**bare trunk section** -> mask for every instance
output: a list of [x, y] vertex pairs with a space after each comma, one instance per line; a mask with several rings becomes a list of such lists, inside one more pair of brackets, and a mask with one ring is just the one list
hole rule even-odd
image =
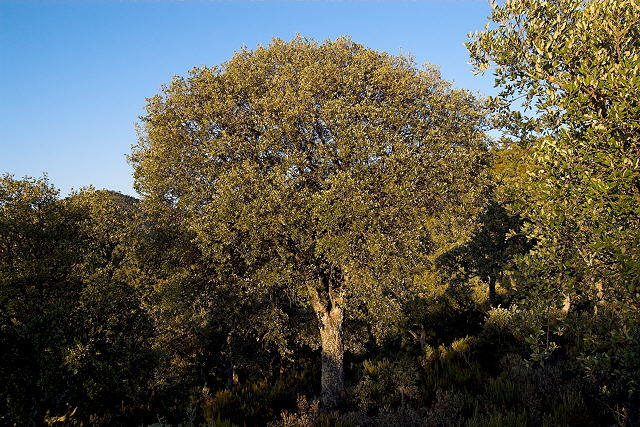
[[563, 304], [562, 311], [565, 313], [569, 313], [569, 312], [571, 308], [571, 297], [569, 293], [563, 295]]
[[321, 302], [316, 288], [310, 285], [309, 292], [313, 308], [320, 322], [320, 331], [322, 351], [321, 400], [323, 408], [332, 409], [340, 407], [346, 399], [346, 394], [344, 386], [344, 378], [343, 361], [344, 355], [343, 332], [342, 326], [344, 317], [343, 298], [330, 290], [328, 303]]
[[331, 310], [323, 315], [320, 331], [322, 347], [322, 394], [321, 399], [324, 407], [329, 409], [339, 407], [346, 398], [344, 386], [343, 359], [344, 351], [342, 335], [343, 309], [339, 306], [333, 306]]
[[596, 284], [596, 300], [594, 304], [594, 315], [598, 316], [598, 308], [601, 303], [602, 303], [604, 295], [603, 288], [602, 280], [599, 280]]
[[232, 333], [228, 333], [226, 341], [227, 346], [226, 357], [226, 368], [227, 380], [226, 389], [230, 391], [239, 384], [238, 375], [236, 371], [236, 366], [234, 362], [233, 339]]

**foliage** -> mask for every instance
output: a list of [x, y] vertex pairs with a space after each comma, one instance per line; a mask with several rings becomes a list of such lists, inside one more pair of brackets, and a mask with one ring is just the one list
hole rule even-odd
[[[640, 164], [638, 160], [640, 148], [640, 8], [634, 0], [584, 1], [580, 0], [538, 1], [516, 0], [493, 6], [493, 12], [486, 30], [472, 34], [468, 46], [476, 71], [483, 71], [495, 64], [494, 74], [503, 91], [493, 101], [496, 120], [513, 138], [530, 152], [525, 168], [528, 178], [518, 182], [526, 197], [517, 205], [527, 221], [524, 231], [535, 243], [534, 249], [520, 260], [519, 289], [520, 301], [547, 319], [543, 334], [549, 337], [549, 325], [555, 309], [562, 307], [568, 315], [566, 320], [570, 335], [583, 332], [593, 340], [590, 345], [577, 344], [576, 355], [586, 371], [602, 378], [612, 375], [599, 360], [607, 360], [614, 352], [622, 361], [635, 358], [633, 339], [628, 331], [633, 330], [640, 307], [640, 249]], [[627, 395], [613, 400], [624, 407], [624, 421], [634, 423], [640, 410], [640, 397], [634, 380], [624, 375], [618, 378]], [[596, 316], [595, 324], [606, 321], [615, 310], [618, 314], [607, 332], [598, 328], [588, 331], [573, 320], [583, 321], [587, 312]], [[616, 345], [612, 335], [628, 344], [626, 351]], [[514, 109], [514, 104], [521, 97], [525, 112]], [[538, 353], [541, 361], [549, 354]]]
[[[525, 262], [526, 268], [549, 285], [543, 296], [560, 301], [565, 295], [579, 305], [581, 299], [618, 304], [620, 310], [638, 310], [638, 254], [640, 206], [640, 165], [637, 161], [639, 147], [640, 83], [640, 10], [636, 2], [629, 0], [588, 1], [572, 0], [542, 2], [524, 1], [508, 1], [502, 6], [494, 5], [491, 19], [497, 26], [472, 35], [468, 48], [477, 71], [483, 71], [495, 62], [496, 83], [504, 88], [494, 103], [498, 115], [518, 118], [511, 123], [520, 127], [519, 135], [534, 141], [533, 156], [525, 213], [531, 221], [526, 232], [539, 243]], [[518, 97], [536, 114], [527, 116], [509, 109]]]
[[137, 410], [146, 401], [139, 391], [151, 372], [153, 357], [146, 346], [152, 332], [152, 326], [141, 308], [137, 290], [132, 286], [134, 269], [127, 265], [128, 232], [135, 216], [135, 206], [131, 199], [114, 193], [87, 190], [66, 200], [59, 200], [58, 195], [45, 178], [16, 180], [5, 175], [0, 182], [0, 229], [2, 245], [0, 252], [0, 282], [2, 308], [1, 333], [3, 358], [7, 363], [2, 373], [3, 400], [7, 405], [3, 421], [10, 423], [39, 423], [47, 416], [49, 420], [93, 420], [100, 423], [113, 422], [117, 407], [120, 414]]
[[70, 330], [68, 334], [73, 341], [63, 350], [65, 367], [72, 375], [78, 391], [87, 401], [79, 411], [79, 415], [102, 417], [103, 422], [109, 422], [113, 408], [120, 406], [120, 412], [125, 413], [146, 403], [148, 398], [140, 389], [145, 384], [154, 368], [156, 355], [149, 346], [154, 330], [151, 318], [142, 305], [142, 294], [137, 281], [139, 271], [131, 254], [136, 227], [140, 225], [139, 212], [134, 198], [113, 192], [88, 188], [64, 200], [71, 209], [80, 214], [82, 219], [79, 224], [83, 246], [82, 259], [74, 268], [74, 274], [82, 284], [75, 309], [67, 320]]
[[[399, 271], [383, 272], [390, 265], [399, 270], [428, 240], [425, 220], [431, 215], [438, 214], [454, 200], [472, 199], [469, 178], [481, 170], [482, 136], [475, 128], [480, 116], [471, 97], [463, 91], [452, 91], [434, 70], [417, 71], [409, 59], [371, 51], [344, 38], [321, 45], [299, 38], [289, 43], [276, 40], [270, 47], [241, 52], [222, 67], [195, 69], [188, 79], [176, 78], [163, 94], [150, 99], [143, 137], [132, 155], [139, 189], [145, 194], [171, 202], [191, 216], [191, 226], [207, 255], [228, 268], [241, 269], [232, 273], [251, 283], [251, 289], [268, 289], [278, 284], [293, 298], [297, 289], [307, 298], [307, 284], [315, 284], [321, 271], [333, 268], [352, 275], [351, 286], [375, 280], [381, 284], [398, 277]], [[380, 292], [369, 285], [367, 292]]]
[[58, 379], [63, 362], [63, 349], [71, 344], [68, 325], [68, 319], [79, 297], [78, 282], [73, 273], [74, 265], [80, 261], [81, 248], [77, 215], [68, 209], [57, 199], [58, 193], [48, 182], [46, 178], [17, 180], [7, 174], [0, 178], [0, 350], [3, 362], [0, 372], [2, 376], [1, 386], [2, 423], [26, 423], [42, 420], [46, 409], [65, 407]]
[[519, 216], [508, 212], [504, 206], [493, 199], [478, 219], [478, 227], [468, 240], [444, 253], [437, 258], [437, 264], [455, 281], [469, 283], [472, 277], [477, 277], [488, 285], [489, 300], [493, 306], [498, 304], [496, 289], [496, 283], [503, 279], [504, 271], [509, 268], [514, 257], [527, 252], [530, 245], [525, 236], [520, 233], [522, 221]]
[[[221, 67], [194, 69], [188, 78], [177, 78], [148, 104], [140, 141], [130, 158], [136, 170], [137, 188], [154, 204], [176, 207], [184, 216], [207, 262], [216, 266], [218, 276], [252, 301], [270, 301], [275, 311], [281, 303], [298, 304], [306, 301], [321, 322], [326, 397], [336, 404], [343, 389], [340, 383], [343, 350], [342, 323], [344, 308], [361, 300], [371, 318], [386, 326], [400, 310], [392, 310], [409, 291], [413, 278], [431, 251], [431, 223], [445, 215], [453, 221], [462, 205], [469, 212], [477, 208], [485, 160], [484, 136], [479, 130], [483, 113], [469, 92], [451, 89], [433, 68], [419, 70], [408, 57], [395, 57], [368, 49], [345, 38], [320, 44], [299, 37], [290, 42], [277, 41], [253, 51], [243, 50]], [[285, 344], [285, 336], [276, 338]]]
[[378, 361], [364, 361], [362, 375], [353, 393], [360, 409], [366, 412], [372, 409], [383, 410], [398, 406], [402, 406], [409, 401], [418, 397], [419, 391], [417, 387], [418, 373], [409, 361], [391, 361], [386, 359]]
[[639, 300], [640, 254], [639, 71], [640, 7], [633, 0], [511, 0], [493, 5], [492, 24], [472, 35], [468, 47], [477, 72], [493, 65], [502, 92], [490, 102], [493, 124], [505, 132], [500, 140], [487, 144], [484, 105], [466, 91], [451, 88], [430, 65], [420, 70], [410, 58], [370, 50], [345, 38], [320, 43], [300, 37], [241, 52], [219, 67], [194, 69], [187, 78], [177, 78], [149, 101], [132, 159], [142, 200], [89, 187], [62, 199], [46, 178], [0, 178], [0, 425], [297, 425], [301, 426], [474, 425], [637, 425], [640, 421], [640, 343]]

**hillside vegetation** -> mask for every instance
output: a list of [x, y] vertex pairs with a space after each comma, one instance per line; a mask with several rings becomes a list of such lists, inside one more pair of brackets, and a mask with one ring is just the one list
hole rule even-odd
[[0, 176], [0, 424], [4, 425], [541, 426], [640, 426], [640, 4], [635, 0], [511, 0], [494, 7], [486, 30], [470, 34], [467, 46], [475, 72], [493, 72], [501, 94], [484, 100], [443, 80], [435, 66], [418, 67], [411, 58], [371, 50], [347, 38], [318, 42], [301, 37], [239, 52], [221, 66], [194, 68], [186, 77], [176, 77], [149, 101], [138, 128], [140, 137], [129, 157], [140, 199], [87, 187], [63, 199], [47, 179]]

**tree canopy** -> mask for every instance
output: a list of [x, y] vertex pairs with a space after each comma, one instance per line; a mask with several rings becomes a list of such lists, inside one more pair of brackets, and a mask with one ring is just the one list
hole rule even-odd
[[[548, 314], [560, 306], [568, 313], [567, 324], [573, 320], [582, 367], [593, 376], [604, 394], [624, 401], [629, 419], [638, 417], [640, 396], [636, 380], [638, 372], [638, 313], [640, 309], [640, 81], [640, 6], [633, 0], [582, 1], [578, 0], [541, 1], [517, 0], [494, 6], [487, 30], [472, 35], [468, 46], [476, 71], [483, 71], [494, 65], [494, 74], [503, 91], [492, 101], [497, 122], [515, 136], [512, 142], [522, 145], [531, 154], [525, 157], [526, 172], [516, 185], [525, 195], [516, 205], [526, 219], [525, 232], [535, 243], [531, 251], [520, 259], [519, 283], [522, 302]], [[547, 333], [545, 348], [553, 350]], [[605, 370], [616, 373], [611, 375], [593, 374]], [[531, 341], [544, 342], [543, 334]]]
[[433, 68], [418, 69], [410, 58], [393, 56], [368, 49], [347, 39], [319, 43], [298, 37], [290, 42], [275, 40], [270, 46], [240, 52], [222, 66], [194, 69], [188, 78], [177, 78], [158, 95], [149, 100], [142, 136], [132, 155], [138, 189], [148, 197], [183, 210], [204, 254], [231, 280], [238, 280], [241, 287], [307, 300], [322, 322], [321, 330], [336, 337], [323, 336], [323, 350], [335, 352], [336, 376], [341, 376], [342, 343], [341, 330], [345, 298], [364, 300], [370, 312], [384, 320], [394, 314], [388, 311], [410, 286], [412, 277], [433, 249], [429, 222], [457, 211], [476, 209], [483, 182], [486, 153], [485, 138], [480, 129], [483, 116], [480, 104], [469, 92], [452, 89]]
[[[530, 260], [539, 267], [536, 277], [547, 277], [557, 290], [556, 297], [625, 302], [637, 310], [640, 282], [639, 246], [640, 236], [640, 165], [637, 161], [640, 151], [640, 9], [634, 0], [587, 1], [569, 0], [541, 2], [520, 0], [494, 6], [491, 20], [494, 26], [472, 35], [468, 46], [475, 69], [480, 72], [495, 64], [496, 81], [503, 89], [494, 102], [496, 116], [519, 140], [532, 145], [532, 159], [528, 172], [530, 177], [521, 189], [527, 193], [529, 202], [522, 206], [531, 220], [528, 233], [539, 242], [535, 254]], [[525, 112], [516, 107], [520, 99]]]

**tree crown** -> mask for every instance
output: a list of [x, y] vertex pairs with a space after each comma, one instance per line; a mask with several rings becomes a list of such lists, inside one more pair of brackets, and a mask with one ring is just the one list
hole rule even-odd
[[223, 264], [235, 266], [226, 272], [262, 283], [287, 282], [291, 289], [323, 278], [352, 283], [379, 284], [402, 277], [430, 251], [429, 227], [433, 218], [474, 204], [483, 175], [485, 140], [480, 128], [483, 115], [478, 101], [467, 91], [452, 89], [433, 67], [418, 69], [410, 58], [373, 51], [345, 38], [319, 43], [299, 37], [289, 42], [275, 39], [269, 46], [239, 52], [223, 66], [193, 69], [188, 78], [176, 77], [163, 93], [149, 99], [140, 140], [131, 158], [135, 167], [138, 189], [150, 199], [179, 208], [189, 219], [204, 253]]

